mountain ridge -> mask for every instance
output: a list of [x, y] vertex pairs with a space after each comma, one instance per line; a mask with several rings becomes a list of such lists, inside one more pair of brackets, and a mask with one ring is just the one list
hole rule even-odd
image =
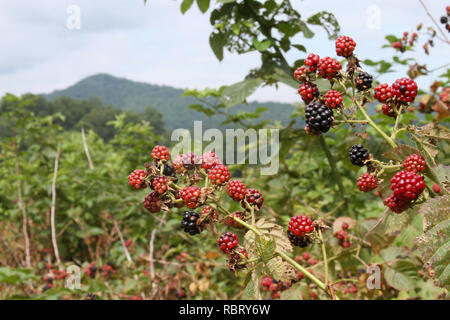
[[[101, 99], [103, 103], [125, 111], [131, 111], [142, 112], [146, 107], [151, 106], [155, 108], [163, 114], [163, 119], [166, 126], [170, 128], [191, 127], [194, 120], [199, 120], [203, 121], [206, 127], [219, 127], [226, 117], [218, 115], [210, 117], [186, 107], [192, 104], [199, 104], [198, 100], [192, 97], [181, 97], [185, 90], [165, 85], [161, 85], [135, 81], [124, 77], [118, 77], [105, 73], [99, 73], [87, 77], [64, 89], [55, 90], [48, 94], [43, 95], [51, 100], [57, 97], [66, 96], [75, 99], [85, 100], [94, 97]], [[262, 106], [267, 107], [269, 110], [263, 113], [264, 119], [272, 120], [276, 119], [286, 124], [289, 120], [289, 116], [295, 108], [291, 104], [268, 101], [264, 102], [255, 101], [250, 102], [246, 105], [240, 105], [232, 109], [239, 111], [253, 112], [257, 107]]]

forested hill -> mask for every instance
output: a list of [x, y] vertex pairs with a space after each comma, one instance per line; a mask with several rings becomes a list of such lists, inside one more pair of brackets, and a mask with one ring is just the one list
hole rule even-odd
[[[203, 114], [187, 108], [191, 104], [198, 103], [198, 101], [192, 97], [182, 97], [184, 90], [175, 88], [168, 86], [162, 86], [133, 81], [123, 78], [119, 78], [106, 74], [97, 74], [81, 80], [77, 83], [63, 90], [56, 90], [46, 96], [51, 99], [62, 96], [67, 96], [72, 98], [85, 100], [91, 97], [97, 97], [101, 99], [103, 103], [124, 110], [142, 112], [147, 106], [152, 106], [162, 113], [165, 126], [169, 128], [191, 128], [193, 120], [203, 120], [205, 127], [218, 127], [224, 118], [217, 116], [209, 118]], [[286, 124], [289, 120], [289, 117], [293, 110], [293, 106], [289, 104], [272, 102], [253, 102], [246, 105], [241, 105], [233, 109], [237, 111], [245, 111], [252, 112], [258, 107], [263, 106], [270, 109], [263, 113], [264, 119], [275, 120], [279, 120]]]

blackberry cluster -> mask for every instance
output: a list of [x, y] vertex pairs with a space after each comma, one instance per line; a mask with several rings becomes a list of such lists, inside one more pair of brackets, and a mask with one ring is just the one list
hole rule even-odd
[[317, 67], [318, 69], [318, 73], [325, 79], [329, 79], [329, 80], [337, 76], [338, 72], [342, 69], [342, 65], [336, 60], [330, 57], [326, 57], [322, 59], [321, 58]]
[[307, 75], [308, 75], [309, 71], [308, 67], [304, 66], [302, 66], [296, 69], [296, 71], [294, 73], [294, 78], [300, 81], [304, 81], [305, 80]]
[[199, 200], [198, 202], [201, 193], [201, 189], [197, 186], [192, 186], [186, 187], [182, 190], [181, 190], [180, 194], [184, 202], [189, 208], [194, 209], [198, 207], [199, 205]]
[[404, 160], [403, 167], [409, 171], [417, 172], [420, 171], [424, 171], [425, 169], [426, 163], [424, 159], [420, 155], [416, 154], [413, 154], [409, 156]]
[[396, 173], [394, 177], [391, 180], [391, 189], [394, 193], [397, 198], [402, 200], [409, 201], [415, 200], [423, 191], [425, 187], [423, 176], [419, 175], [412, 171], [404, 170]]
[[287, 233], [288, 238], [291, 243], [293, 246], [297, 246], [303, 248], [307, 246], [311, 243], [311, 239], [308, 237], [299, 237], [295, 236], [292, 232], [288, 230]]
[[369, 153], [367, 149], [361, 144], [357, 144], [359, 145], [354, 145], [350, 148], [349, 155], [350, 160], [353, 165], [360, 166], [360, 167], [364, 166], [364, 162], [369, 158]]
[[319, 92], [317, 87], [314, 83], [310, 82], [305, 82], [299, 86], [298, 92], [301, 96], [303, 101], [307, 103], [311, 101], [315, 98], [319, 96]]
[[146, 176], [147, 178], [147, 173], [145, 170], [137, 169], [136, 168], [128, 177], [128, 181], [130, 186], [136, 189], [139, 189], [147, 187], [146, 186], [145, 181]]
[[341, 36], [335, 41], [336, 52], [338, 56], [341, 56], [346, 58], [352, 55], [354, 50], [356, 46], [356, 42], [351, 38], [348, 36]]
[[342, 94], [339, 92], [335, 90], [329, 90], [324, 96], [324, 104], [328, 107], [332, 109], [334, 109], [340, 105], [342, 103], [343, 99]]
[[166, 176], [160, 176], [152, 179], [152, 183], [151, 186], [153, 190], [155, 190], [158, 194], [162, 194], [166, 192], [168, 188], [168, 180]]
[[400, 214], [408, 208], [408, 202], [404, 200], [400, 199], [393, 194], [392, 193], [389, 197], [384, 200], [384, 204], [389, 207], [392, 212]]
[[144, 208], [148, 210], [148, 211], [152, 213], [156, 213], [160, 212], [161, 208], [161, 202], [159, 198], [159, 194], [155, 191], [154, 191], [146, 195], [144, 202]]
[[223, 233], [219, 239], [218, 242], [219, 247], [222, 252], [227, 253], [231, 250], [235, 248], [239, 245], [239, 240], [236, 234], [228, 231], [224, 233]]
[[383, 104], [382, 107], [382, 111], [384, 115], [391, 117], [395, 117], [396, 115], [394, 110], [392, 106], [388, 104]]
[[391, 88], [388, 84], [384, 83], [377, 86], [374, 90], [374, 98], [377, 99], [380, 103], [384, 103], [391, 99], [393, 95]]
[[304, 64], [308, 66], [310, 71], [313, 72], [315, 72], [320, 61], [320, 56], [312, 53], [308, 55], [308, 57], [304, 60]]
[[355, 84], [358, 91], [364, 91], [370, 89], [372, 86], [373, 76], [365, 72], [361, 72], [363, 73], [359, 73], [355, 80]]
[[[241, 224], [235, 221], [232, 217], [229, 217], [224, 220], [224, 224], [235, 228], [240, 229], [244, 228]], [[233, 212], [232, 215], [233, 216], [241, 220], [245, 220], [246, 215], [244, 214], [246, 213], [239, 211], [235, 211], [237, 212]]]
[[210, 151], [205, 153], [204, 153], [201, 160], [202, 162], [201, 166], [202, 168], [207, 170], [211, 169], [220, 164], [221, 164], [221, 162], [219, 158], [214, 152]]
[[306, 122], [310, 128], [314, 130], [319, 131], [324, 133], [328, 131], [333, 124], [333, 110], [319, 102], [311, 102], [306, 106], [305, 110], [305, 114]]
[[391, 89], [393, 94], [401, 101], [409, 103], [414, 101], [415, 98], [417, 94], [418, 87], [415, 81], [409, 78], [403, 77], [405, 78], [398, 79], [393, 83]]
[[227, 194], [235, 201], [240, 201], [244, 199], [246, 195], [247, 189], [245, 185], [239, 180], [232, 180], [234, 181], [230, 181], [227, 187]]
[[159, 160], [164, 161], [168, 161], [170, 158], [170, 154], [168, 148], [164, 146], [162, 146], [156, 145], [152, 151], [152, 158], [157, 161]]
[[208, 177], [212, 184], [216, 185], [220, 185], [224, 184], [229, 181], [230, 177], [230, 173], [228, 168], [224, 165], [222, 164], [218, 164], [220, 165], [217, 165], [209, 171]]
[[197, 225], [197, 221], [200, 217], [199, 213], [198, 213], [194, 211], [185, 211], [182, 218], [181, 223], [181, 227], [184, 231], [185, 232], [191, 235], [195, 235], [200, 233], [200, 231]]
[[[245, 199], [249, 204], [254, 206], [258, 208], [259, 209], [261, 208], [264, 202], [264, 199], [262, 194], [257, 189], [249, 188], [248, 190], [247, 188]], [[244, 201], [243, 203], [242, 201], [241, 206], [244, 208], [246, 208]], [[245, 210], [249, 211], [248, 209]]]
[[377, 185], [377, 181], [376, 177], [373, 176], [368, 173], [365, 173], [359, 177], [357, 181], [357, 185], [360, 191], [367, 192], [376, 189]]

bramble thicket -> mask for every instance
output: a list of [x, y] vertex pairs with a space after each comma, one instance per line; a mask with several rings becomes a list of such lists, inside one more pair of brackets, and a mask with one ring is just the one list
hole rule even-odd
[[[127, 120], [123, 113], [108, 123], [108, 141], [89, 129], [64, 126], [65, 116], [60, 113], [39, 114], [40, 96], [5, 94], [0, 103], [0, 129], [9, 128], [0, 141], [0, 230], [0, 299], [248, 299], [447, 299], [450, 282], [449, 257], [450, 210], [449, 121], [450, 68], [446, 65], [430, 69], [415, 58], [419, 49], [432, 56], [435, 42], [448, 44], [450, 8], [443, 7], [441, 20], [421, 23], [400, 35], [389, 35], [379, 49], [392, 51], [392, 61], [358, 56], [358, 50], [365, 43], [357, 43], [352, 35], [341, 35], [338, 21], [331, 12], [321, 11], [306, 19], [287, 1], [222, 1], [196, 0], [202, 13], [210, 12], [212, 31], [209, 43], [218, 60], [224, 59], [224, 49], [237, 54], [258, 52], [262, 63], [240, 82], [216, 89], [186, 90], [185, 95], [198, 99], [189, 109], [211, 116], [220, 115], [226, 117], [225, 123], [241, 129], [280, 129], [279, 170], [275, 175], [260, 175], [259, 165], [228, 164], [213, 152], [174, 154], [159, 114], [140, 122]], [[287, 85], [298, 91], [299, 103], [292, 110], [291, 121], [287, 126], [261, 118], [267, 108], [261, 107], [252, 112], [233, 109], [261, 86]], [[311, 26], [323, 26], [335, 51], [335, 57], [325, 56], [296, 42], [314, 36]], [[81, 285], [77, 288], [68, 288], [76, 267], [80, 268]], [[431, 77], [431, 88], [418, 87], [416, 80], [420, 77]], [[286, 57], [288, 50], [297, 50], [299, 59], [290, 63]], [[183, 0], [180, 7], [183, 14], [192, 7], [194, 0]], [[383, 75], [394, 71], [397, 81], [384, 83]]]

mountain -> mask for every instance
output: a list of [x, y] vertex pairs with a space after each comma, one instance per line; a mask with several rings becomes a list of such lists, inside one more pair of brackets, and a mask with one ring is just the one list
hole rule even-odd
[[[182, 97], [184, 90], [175, 88], [168, 86], [162, 86], [133, 81], [124, 78], [120, 78], [105, 74], [96, 74], [83, 79], [68, 88], [54, 91], [46, 96], [49, 100], [57, 97], [66, 96], [76, 99], [84, 100], [94, 97], [101, 99], [103, 103], [125, 111], [133, 111], [140, 112], [149, 106], [154, 107], [163, 114], [164, 125], [169, 128], [192, 128], [193, 120], [202, 120], [205, 128], [219, 127], [221, 122], [226, 119], [222, 116], [214, 116], [210, 118], [202, 113], [186, 108], [192, 104], [199, 103], [194, 97]], [[252, 112], [258, 107], [262, 106], [270, 109], [262, 114], [264, 118], [270, 120], [279, 120], [286, 124], [289, 120], [290, 115], [294, 109], [292, 105], [283, 103], [269, 102], [253, 102], [246, 105], [240, 105], [234, 108], [235, 112], [239, 111]]]

